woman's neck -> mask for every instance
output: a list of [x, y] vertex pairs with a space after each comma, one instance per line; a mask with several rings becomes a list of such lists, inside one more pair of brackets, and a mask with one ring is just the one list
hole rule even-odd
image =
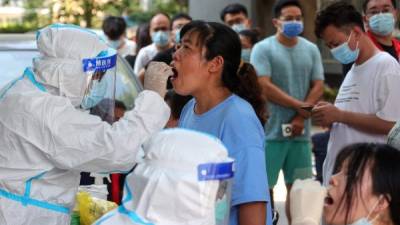
[[196, 100], [195, 111], [196, 114], [202, 114], [208, 111], [223, 101], [227, 98], [232, 94], [230, 90], [228, 88], [224, 87], [221, 87], [217, 88], [210, 88], [203, 90], [198, 93], [193, 95]]
[[373, 225], [394, 225], [394, 224], [391, 218], [389, 213], [384, 213], [380, 215], [373, 223]]
[[372, 224], [374, 225], [393, 225], [395, 224], [391, 221], [377, 221]]

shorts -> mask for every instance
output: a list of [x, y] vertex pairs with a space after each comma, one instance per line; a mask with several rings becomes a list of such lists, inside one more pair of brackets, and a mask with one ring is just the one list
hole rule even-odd
[[313, 177], [312, 171], [311, 152], [311, 144], [307, 141], [266, 141], [265, 149], [266, 159], [266, 165], [268, 178], [268, 182], [271, 189], [276, 185], [281, 168], [283, 171], [285, 182], [287, 184], [291, 184], [297, 179], [304, 179]]

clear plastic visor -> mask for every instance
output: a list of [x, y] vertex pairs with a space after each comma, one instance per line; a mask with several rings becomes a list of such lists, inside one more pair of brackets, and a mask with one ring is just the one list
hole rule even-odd
[[116, 63], [117, 59], [116, 50], [111, 49], [101, 52], [97, 57], [93, 58], [83, 59], [82, 62], [84, 71], [87, 75], [87, 84], [82, 101], [80, 105], [82, 109], [89, 110], [91, 114], [98, 115], [104, 120], [110, 123], [114, 122], [115, 115], [114, 111], [115, 107], [116, 74]]

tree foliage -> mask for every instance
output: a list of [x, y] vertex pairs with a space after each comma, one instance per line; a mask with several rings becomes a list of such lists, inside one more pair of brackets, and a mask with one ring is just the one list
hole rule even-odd
[[[188, 0], [152, 0], [152, 8], [148, 11], [144, 11], [140, 4], [140, 0], [57, 0], [24, 0], [25, 14], [23, 20], [23, 25], [13, 24], [12, 26], [20, 28], [25, 27], [28, 29], [36, 29], [45, 25], [56, 22], [77, 24], [78, 25], [86, 27], [100, 27], [104, 17], [110, 15], [119, 16], [123, 16], [136, 23], [148, 21], [155, 12], [163, 12], [168, 14], [171, 16], [179, 12], [187, 12], [188, 8]], [[10, 0], [3, 0], [1, 4], [6, 5], [10, 3]]]

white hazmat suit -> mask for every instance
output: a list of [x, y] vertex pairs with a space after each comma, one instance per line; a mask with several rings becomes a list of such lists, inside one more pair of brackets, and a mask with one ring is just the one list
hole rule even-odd
[[398, 121], [391, 130], [388, 135], [388, 144], [397, 149], [400, 150], [400, 121]]
[[135, 101], [135, 108], [127, 113], [117, 122], [111, 125], [102, 121], [97, 117], [76, 109], [82, 100], [87, 83], [87, 76], [82, 70], [81, 59], [95, 57], [101, 51], [107, 49], [107, 45], [94, 34], [77, 27], [65, 25], [52, 25], [41, 30], [38, 36], [37, 42], [41, 57], [34, 61], [34, 68], [26, 71], [25, 75], [10, 85], [0, 93], [0, 225], [69, 225], [71, 210], [74, 204], [80, 178], [80, 171], [97, 172], [126, 171], [132, 168], [140, 145], [153, 134], [163, 128], [169, 117], [169, 108], [157, 93], [149, 91], [142, 92]]
[[[138, 163], [132, 173], [127, 176], [124, 188], [124, 195], [121, 206], [106, 214], [93, 224], [98, 225], [149, 225], [153, 224], [160, 225], [216, 225], [217, 214], [221, 213], [229, 219], [229, 200], [222, 205], [225, 211], [221, 212], [221, 206], [216, 199], [224, 199], [224, 194], [229, 199], [229, 185], [222, 189], [220, 184], [233, 177], [233, 160], [228, 157], [227, 150], [217, 138], [199, 132], [176, 128], [177, 129], [168, 129], [158, 133], [143, 145], [145, 155], [143, 161]], [[205, 180], [201, 177], [211, 178]]]

